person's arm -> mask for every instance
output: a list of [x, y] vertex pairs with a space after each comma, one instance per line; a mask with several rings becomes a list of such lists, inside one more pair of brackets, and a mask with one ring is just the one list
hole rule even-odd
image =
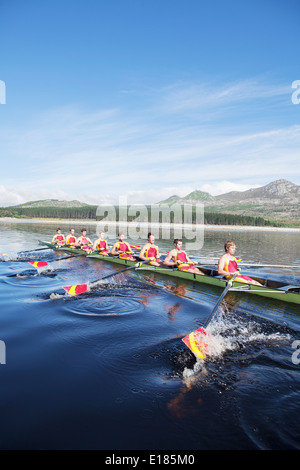
[[173, 254], [173, 250], [170, 252], [169, 253], [165, 259], [163, 263], [168, 266], [177, 266], [177, 262], [176, 264], [174, 261], [172, 261]]
[[226, 258], [224, 254], [220, 259], [218, 265], [218, 274], [220, 275], [227, 276], [231, 274], [239, 273], [239, 271], [229, 272], [224, 270], [225, 262], [226, 264]]
[[118, 254], [116, 253], [117, 241], [113, 246], [111, 250], [111, 254], [114, 255]]
[[185, 253], [187, 262], [190, 264], [193, 264], [194, 265], [198, 263], [192, 261], [188, 256], [186, 253], [185, 251]]
[[130, 243], [125, 242], [127, 246], [127, 251], [132, 254], [134, 254], [134, 253], [131, 248], [129, 244]]
[[145, 252], [147, 247], [147, 244], [145, 244], [141, 250], [138, 256], [140, 259], [145, 260], [146, 260], [146, 257], [144, 255]]

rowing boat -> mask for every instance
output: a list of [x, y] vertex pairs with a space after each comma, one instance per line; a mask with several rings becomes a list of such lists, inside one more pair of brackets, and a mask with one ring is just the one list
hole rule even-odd
[[[300, 286], [287, 284], [277, 281], [252, 277], [264, 285], [262, 286], [247, 284], [235, 281], [230, 291], [240, 292], [244, 292], [295, 304], [300, 304]], [[144, 265], [136, 269], [139, 271], [148, 271], [160, 274], [200, 283], [219, 287], [225, 289], [227, 282], [222, 276], [218, 275], [218, 271], [216, 269], [200, 266], [204, 275], [189, 272], [181, 271], [176, 268], [164, 267], [148, 265]], [[107, 256], [82, 250], [78, 248], [63, 247], [52, 244], [48, 242], [40, 241], [39, 243], [46, 246], [56, 251], [61, 251], [73, 254], [82, 255], [91, 258], [122, 265], [134, 265], [136, 261], [122, 259], [116, 256]]]

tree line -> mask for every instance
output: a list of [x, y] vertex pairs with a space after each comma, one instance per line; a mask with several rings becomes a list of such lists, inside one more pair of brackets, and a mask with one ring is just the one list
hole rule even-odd
[[[41, 218], [64, 219], [92, 220], [115, 221], [119, 221], [119, 207], [115, 206], [114, 210], [110, 215], [106, 212], [102, 217], [98, 217], [97, 210], [98, 206], [92, 205], [87, 205], [79, 207], [14, 207], [0, 208], [0, 217], [25, 218]], [[204, 211], [204, 219], [202, 223], [212, 225], [232, 225], [255, 226], [274, 226], [276, 227], [286, 225], [277, 221], [271, 221], [260, 216], [252, 216], [232, 214], [227, 213], [211, 212]], [[151, 222], [151, 209], [154, 206], [147, 206], [147, 211], [143, 214], [137, 210], [136, 215], [132, 215], [128, 217], [128, 221], [131, 222], [136, 219], [140, 222]], [[161, 215], [159, 212], [159, 218], [158, 222], [163, 222], [162, 212], [166, 211], [169, 218], [170, 223], [174, 223], [174, 213], [171, 208], [162, 209]], [[196, 211], [192, 210], [192, 223], [196, 223]]]

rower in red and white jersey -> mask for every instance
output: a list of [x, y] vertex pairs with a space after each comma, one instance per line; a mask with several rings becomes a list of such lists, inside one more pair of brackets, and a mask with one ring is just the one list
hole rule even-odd
[[71, 228], [70, 231], [69, 235], [66, 238], [66, 245], [67, 245], [72, 248], [74, 248], [77, 244], [76, 238], [74, 234], [75, 232], [74, 228]]
[[241, 275], [237, 264], [237, 258], [233, 256], [236, 250], [236, 246], [234, 242], [230, 240], [225, 242], [224, 248], [226, 253], [219, 259], [218, 268], [218, 274], [223, 275], [226, 279], [230, 280], [236, 272], [239, 275], [235, 279], [235, 281], [262, 286], [262, 284], [254, 280], [250, 277], [243, 275]]
[[65, 245], [65, 238], [63, 234], [61, 234], [61, 230], [59, 227], [56, 231], [56, 235], [52, 238], [51, 243], [61, 246]]
[[93, 246], [93, 251], [96, 251], [103, 255], [108, 256], [108, 246], [107, 242], [104, 238], [104, 232], [100, 232], [99, 237], [94, 243]]
[[152, 258], [152, 259], [149, 263], [150, 265], [159, 266], [161, 265], [161, 261], [159, 261], [160, 255], [158, 246], [154, 244], [155, 238], [153, 234], [152, 233], [148, 233], [148, 241], [143, 247], [140, 252], [139, 257], [140, 259], [145, 260]]
[[186, 271], [198, 274], [203, 275], [204, 273], [194, 266], [198, 263], [196, 263], [191, 261], [189, 257], [187, 256], [186, 252], [182, 250], [182, 239], [174, 239], [174, 249], [169, 252], [164, 260], [164, 264], [171, 267], [178, 267], [178, 269], [182, 271]]
[[86, 236], [87, 231], [85, 228], [81, 230], [81, 235], [77, 240], [77, 245], [79, 245], [81, 249], [87, 251], [92, 250], [93, 244], [91, 240]]
[[120, 257], [118, 258], [126, 259], [134, 261], [136, 261], [137, 260], [133, 257], [134, 253], [128, 243], [124, 241], [125, 235], [124, 237], [124, 233], [119, 233], [118, 236], [118, 240], [113, 246], [111, 252], [112, 255], [117, 255]]

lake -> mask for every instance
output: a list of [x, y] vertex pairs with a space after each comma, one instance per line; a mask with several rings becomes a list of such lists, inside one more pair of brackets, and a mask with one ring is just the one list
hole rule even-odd
[[[214, 339], [213, 353], [203, 361], [197, 361], [181, 340], [183, 336], [200, 327], [208, 316], [222, 292], [219, 288], [142, 272], [127, 271], [103, 282], [96, 292], [77, 297], [62, 296], [62, 287], [95, 280], [123, 268], [111, 263], [81, 257], [57, 260], [65, 255], [46, 250], [27, 253], [18, 252], [40, 248], [38, 240], [50, 241], [57, 226], [48, 224], [1, 224], [0, 229], [0, 336], [6, 355], [0, 366], [1, 383], [0, 396], [1, 418], [0, 449], [24, 449], [179, 450], [300, 449], [300, 366], [295, 342], [300, 340], [300, 306], [229, 291], [224, 304], [207, 328]], [[295, 266], [295, 268], [263, 268], [243, 270], [247, 275], [256, 274], [300, 285], [300, 236], [296, 233], [205, 230], [204, 243], [200, 253], [189, 251], [204, 257], [222, 256], [224, 241], [234, 239], [237, 245], [236, 255], [246, 262]], [[37, 272], [27, 261], [47, 260], [49, 268]], [[171, 240], [156, 240], [163, 253], [173, 248]], [[94, 240], [96, 236], [94, 227], [88, 227], [88, 235]], [[62, 225], [62, 231], [67, 235], [70, 225]], [[75, 226], [77, 236], [82, 226]]]

